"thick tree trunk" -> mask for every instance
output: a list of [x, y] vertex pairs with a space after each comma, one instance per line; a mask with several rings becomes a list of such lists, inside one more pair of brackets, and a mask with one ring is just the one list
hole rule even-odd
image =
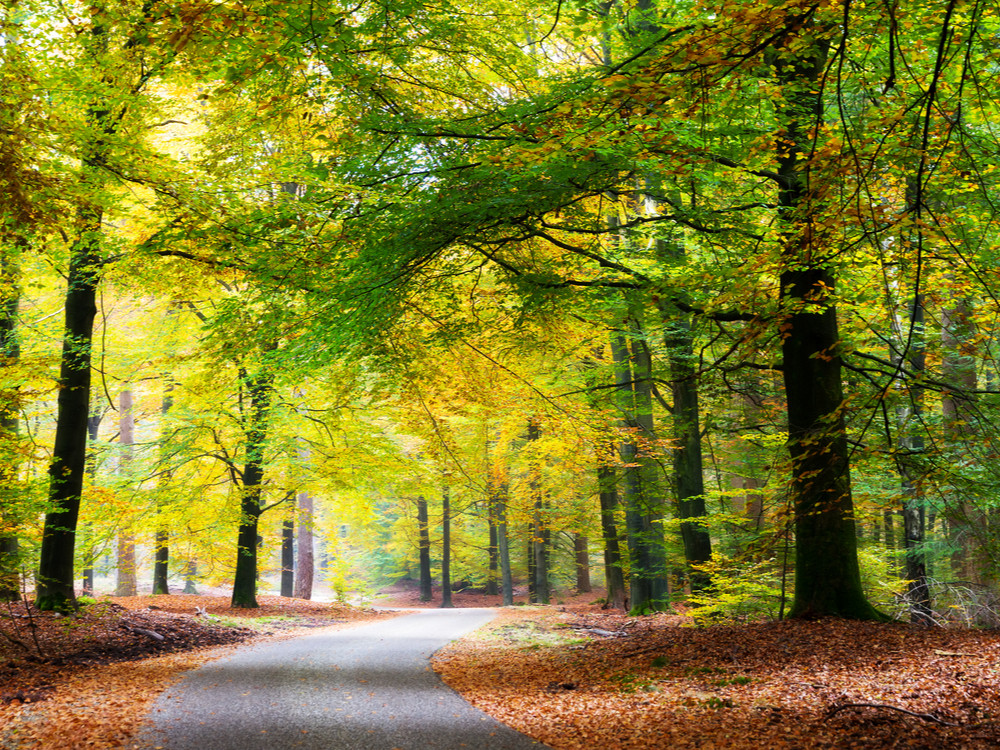
[[431, 553], [430, 545], [429, 522], [427, 502], [425, 496], [417, 496], [418, 547], [419, 561], [420, 602], [428, 602], [432, 600]]
[[[123, 518], [119, 528], [117, 550], [117, 564], [116, 568], [117, 578], [115, 596], [137, 596], [137, 578], [135, 541], [130, 518]], [[119, 395], [119, 443], [121, 447], [119, 473], [122, 478], [129, 482], [131, 477], [134, 439], [134, 424], [133, 395], [131, 389], [125, 388]], [[127, 491], [133, 490], [129, 485]]]
[[264, 471], [264, 454], [273, 390], [273, 374], [266, 369], [253, 378], [245, 378], [246, 390], [250, 400], [249, 409], [244, 422], [246, 456], [241, 483], [241, 518], [238, 532], [236, 566], [233, 585], [232, 608], [257, 608], [256, 592], [258, 573], [258, 552], [259, 544], [258, 525], [261, 512], [261, 494]]
[[835, 280], [832, 270], [837, 262], [829, 248], [837, 242], [825, 236], [818, 212], [822, 206], [822, 187], [811, 183], [806, 156], [812, 132], [822, 121], [823, 108], [820, 78], [826, 64], [826, 41], [816, 38], [814, 26], [803, 18], [790, 18], [787, 45], [802, 42], [802, 48], [785, 47], [776, 54], [775, 69], [785, 94], [778, 114], [783, 130], [777, 148], [778, 173], [782, 186], [777, 197], [785, 227], [780, 289], [783, 374], [787, 404], [788, 438], [792, 477], [790, 490], [795, 519], [796, 545], [795, 592], [790, 616], [801, 618], [837, 616], [853, 619], [884, 619], [866, 599], [861, 585], [845, 423], [840, 342], [835, 301]]
[[616, 526], [615, 517], [618, 504], [617, 485], [615, 470], [607, 465], [600, 465], [597, 470], [602, 529], [604, 541], [604, 562], [608, 605], [621, 610], [627, 608], [624, 578], [618, 532]]
[[450, 567], [451, 559], [451, 517], [450, 490], [447, 486], [443, 489], [442, 498], [442, 560], [441, 567], [442, 589], [442, 601], [440, 607], [445, 608], [450, 608], [454, 606], [452, 602], [452, 588]]
[[76, 531], [84, 479], [91, 379], [91, 349], [100, 263], [101, 209], [86, 207], [77, 212], [82, 229], [71, 251], [65, 307], [64, 332], [59, 381], [56, 430], [50, 469], [49, 503], [52, 509], [46, 515], [43, 529], [36, 589], [36, 606], [43, 610], [63, 610], [74, 604], [74, 556]]

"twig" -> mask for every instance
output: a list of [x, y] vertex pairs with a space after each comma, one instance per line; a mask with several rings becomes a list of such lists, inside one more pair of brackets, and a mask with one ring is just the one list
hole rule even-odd
[[135, 626], [123, 621], [122, 625], [128, 630], [133, 633], [142, 634], [160, 641], [164, 641], [165, 637], [161, 634], [151, 630]]
[[926, 713], [918, 713], [899, 707], [887, 704], [871, 703], [851, 703], [832, 707], [828, 712], [826, 718], [831, 718], [838, 713], [843, 710], [855, 708], [865, 708], [886, 709], [902, 713], [913, 717], [940, 724], [944, 726], [955, 727], [960, 725], [954, 723], [948, 722], [932, 714]]

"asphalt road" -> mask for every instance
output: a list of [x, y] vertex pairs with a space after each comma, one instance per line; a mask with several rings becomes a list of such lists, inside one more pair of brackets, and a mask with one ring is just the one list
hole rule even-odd
[[160, 697], [151, 714], [152, 726], [140, 734], [138, 747], [171, 750], [282, 750], [287, 747], [331, 750], [543, 750], [545, 746], [501, 724], [468, 704], [438, 678], [429, 665], [429, 656], [451, 640], [489, 621], [494, 614], [487, 609], [426, 610], [361, 627], [250, 647], [196, 669]]

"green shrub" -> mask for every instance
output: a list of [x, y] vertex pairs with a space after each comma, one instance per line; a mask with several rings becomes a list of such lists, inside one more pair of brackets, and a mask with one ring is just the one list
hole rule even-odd
[[779, 613], [781, 597], [780, 575], [774, 560], [753, 561], [738, 560], [716, 553], [710, 562], [694, 567], [707, 576], [711, 582], [709, 589], [691, 595], [688, 600], [693, 608], [690, 612], [698, 625], [716, 623], [741, 623], [764, 619], [776, 619]]

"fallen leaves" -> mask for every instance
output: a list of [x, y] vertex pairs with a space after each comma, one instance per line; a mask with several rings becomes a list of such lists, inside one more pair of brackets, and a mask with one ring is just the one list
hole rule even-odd
[[[389, 615], [345, 606], [276, 597], [261, 597], [258, 610], [232, 610], [226, 597], [172, 596], [105, 599], [73, 616], [40, 613], [17, 604], [0, 616], [0, 630], [13, 637], [0, 638], [0, 747], [21, 749], [126, 748], [158, 696], [185, 672], [223, 655], [248, 640], [292, 636], [304, 628], [349, 626]], [[195, 616], [196, 607], [202, 608], [206, 616]]]
[[[508, 610], [482, 634], [450, 646], [435, 658], [435, 666], [447, 683], [482, 710], [558, 750], [674, 748], [975, 748], [1000, 746], [1000, 691], [996, 688], [1000, 662], [1000, 634], [991, 631], [947, 630], [832, 620], [698, 628], [681, 626], [682, 618], [661, 615], [638, 619], [606, 614]], [[529, 633], [541, 631], [566, 635], [560, 644]], [[614, 637], [592, 635], [599, 631], [617, 633]]]

